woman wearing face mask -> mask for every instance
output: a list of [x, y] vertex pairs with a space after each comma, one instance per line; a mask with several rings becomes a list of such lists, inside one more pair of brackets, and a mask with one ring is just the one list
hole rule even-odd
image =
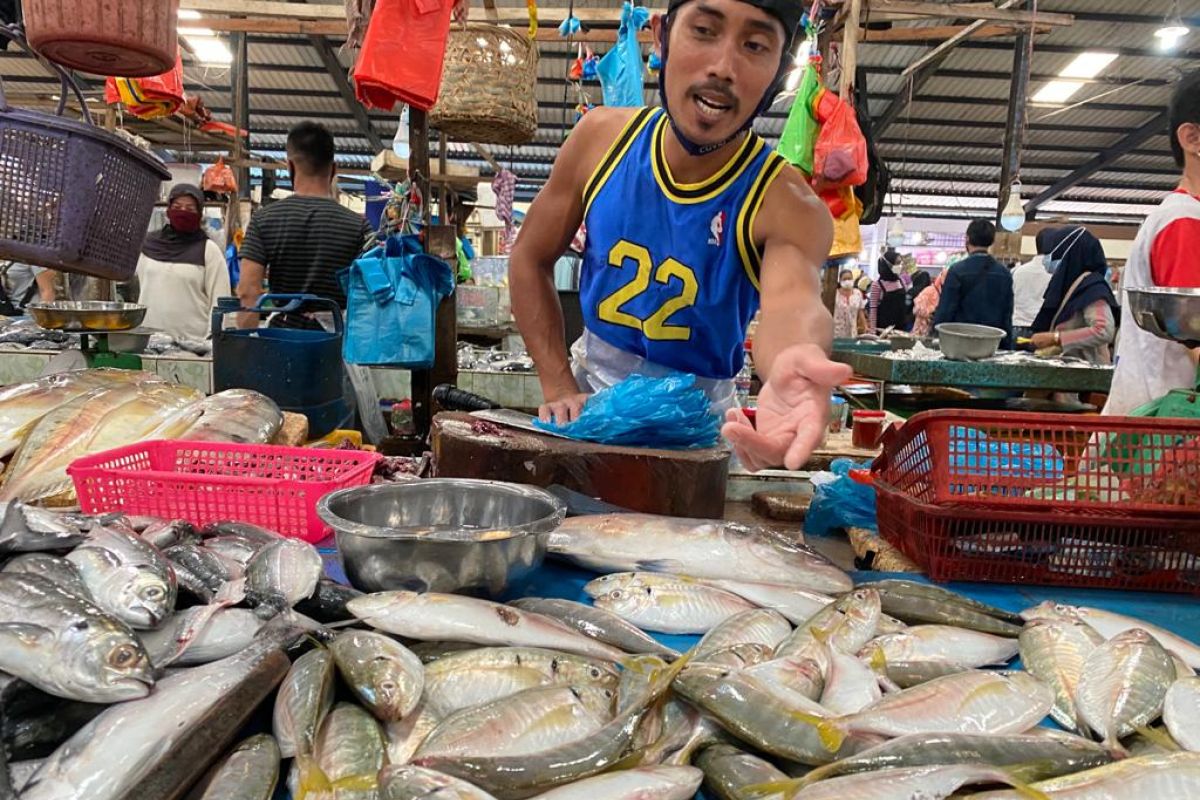
[[146, 236], [137, 268], [139, 291], [138, 302], [148, 308], [143, 325], [165, 332], [177, 340], [203, 340], [211, 334], [211, 314], [218, 298], [232, 295], [227, 265], [220, 247], [201, 230], [203, 195], [200, 189], [190, 184], [178, 184], [170, 191], [167, 211], [168, 225]]
[[1043, 305], [1033, 324], [1032, 345], [1039, 350], [1060, 350], [1065, 355], [1081, 358], [1097, 365], [1112, 364], [1111, 347], [1115, 337], [1119, 307], [1106, 279], [1107, 262], [1101, 242], [1083, 227], [1065, 227], [1054, 231], [1047, 236], [1045, 266], [1053, 275], [1045, 293]]
[[931, 336], [933, 331], [932, 321], [940, 301], [942, 288], [945, 282], [948, 268], [938, 274], [937, 278], [915, 295], [914, 302], [914, 323], [912, 332], [915, 337], [922, 338]]
[[873, 330], [892, 328], [899, 330], [904, 328], [907, 315], [907, 288], [895, 268], [901, 259], [899, 253], [893, 249], [888, 249], [877, 262], [879, 277], [871, 286], [868, 297], [870, 305], [870, 325]]
[[865, 302], [863, 295], [855, 286], [852, 271], [842, 270], [839, 276], [839, 287], [835, 296], [834, 323], [834, 339], [852, 339], [867, 329], [866, 316], [864, 312]]

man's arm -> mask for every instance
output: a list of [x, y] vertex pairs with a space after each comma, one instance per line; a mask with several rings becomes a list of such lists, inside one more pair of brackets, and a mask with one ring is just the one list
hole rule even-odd
[[38, 290], [38, 296], [41, 302], [49, 303], [56, 300], [57, 291], [56, 286], [57, 272], [50, 270], [45, 270], [35, 274], [35, 280]]
[[535, 363], [546, 403], [540, 410], [542, 420], [571, 421], [579, 415], [585, 401], [571, 370], [565, 338], [565, 323], [554, 280], [554, 264], [570, 244], [583, 219], [583, 189], [588, 177], [631, 113], [631, 109], [597, 109], [587, 113], [560, 149], [548, 180], [531, 205], [510, 258], [509, 277], [513, 314], [528, 351]]
[[[262, 288], [266, 273], [266, 269], [263, 264], [255, 260], [243, 258], [240, 262], [240, 271], [237, 295], [243, 308], [251, 308], [257, 305], [259, 299], [264, 293]], [[253, 329], [259, 327], [260, 319], [258, 314], [238, 313], [237, 326], [242, 329]]]

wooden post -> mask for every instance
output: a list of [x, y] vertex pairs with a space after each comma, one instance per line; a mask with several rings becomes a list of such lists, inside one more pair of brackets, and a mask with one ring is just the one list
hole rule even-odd
[[1003, 151], [996, 218], [998, 224], [1003, 210], [1009, 201], [1013, 182], [1020, 175], [1021, 152], [1025, 140], [1027, 116], [1027, 99], [1031, 68], [1032, 32], [1027, 29], [1016, 38], [1006, 126], [1003, 143]]
[[[243, 33], [233, 33], [234, 56], [232, 88], [233, 96], [233, 122], [235, 129], [249, 131], [250, 125], [248, 72], [249, 68], [247, 34]], [[238, 185], [240, 198], [248, 199], [250, 195], [250, 175], [248, 166], [243, 165], [235, 168], [235, 175]], [[249, 142], [235, 132], [233, 156], [235, 162], [245, 162], [249, 151]]]
[[839, 93], [843, 102], [853, 103], [852, 93], [857, 69], [857, 49], [861, 12], [862, 0], [849, 0], [844, 25], [843, 42], [841, 52], [841, 61]]

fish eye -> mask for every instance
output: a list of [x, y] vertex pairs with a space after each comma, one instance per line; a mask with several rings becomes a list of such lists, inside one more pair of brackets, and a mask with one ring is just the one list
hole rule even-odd
[[614, 589], [616, 590], [611, 591], [609, 595], [611, 599], [616, 600], [620, 600], [623, 596], [623, 592], [619, 589]]
[[594, 666], [589, 669], [589, 673], [592, 678], [597, 679], [601, 677], [602, 673], [600, 669]]
[[559, 672], [560, 664], [559, 659], [555, 656], [550, 663], [551, 671], [555, 673]]
[[143, 590], [142, 594], [143, 598], [147, 600], [156, 601], [163, 598], [166, 593], [159, 587], [154, 585]]
[[645, 586], [645, 591], [648, 596], [652, 595], [653, 593], [652, 587], [647, 586], [646, 588]]
[[394, 692], [397, 688], [396, 683], [392, 681], [384, 681], [379, 684], [379, 687], [382, 692], [389, 693]]
[[116, 668], [124, 668], [130, 666], [137, 661], [138, 655], [135, 649], [128, 645], [120, 645], [109, 652], [108, 661], [109, 665]]
[[88, 630], [90, 626], [88, 621], [84, 620], [81, 620], [73, 623], [69, 626], [70, 629], [76, 631], [84, 631]]

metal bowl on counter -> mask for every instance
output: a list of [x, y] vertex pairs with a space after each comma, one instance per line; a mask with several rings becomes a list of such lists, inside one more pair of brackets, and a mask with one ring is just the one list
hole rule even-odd
[[100, 301], [56, 301], [47, 303], [34, 303], [27, 306], [27, 312], [40, 327], [52, 330], [75, 331], [123, 331], [137, 328], [142, 322], [146, 314], [146, 306], [131, 303]]
[[1005, 331], [991, 326], [963, 323], [944, 323], [936, 326], [940, 348], [945, 358], [953, 360], [980, 360], [989, 358], [995, 355], [1000, 343], [1006, 335]]
[[344, 568], [351, 584], [362, 591], [407, 590], [463, 593], [496, 598], [513, 582], [523, 578], [541, 565], [545, 552], [545, 535], [556, 529], [566, 515], [565, 505], [550, 493], [531, 486], [482, 480], [446, 478], [345, 489], [328, 495], [317, 505], [321, 519], [333, 528]]
[[1200, 288], [1178, 288], [1148, 287], [1126, 290], [1133, 319], [1138, 326], [1161, 338], [1181, 343], [1193, 348], [1200, 347]]

